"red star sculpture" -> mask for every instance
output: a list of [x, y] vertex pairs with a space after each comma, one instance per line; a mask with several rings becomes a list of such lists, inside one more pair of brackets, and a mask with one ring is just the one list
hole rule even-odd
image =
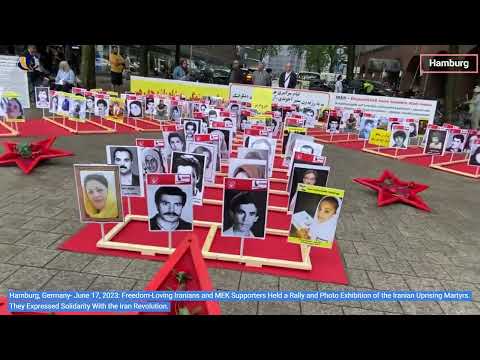
[[17, 150], [17, 143], [13, 142], [2, 142], [6, 152], [0, 155], [0, 165], [15, 164], [26, 174], [28, 174], [38, 165], [40, 161], [51, 158], [71, 156], [74, 153], [58, 149], [51, 148], [57, 137], [51, 137], [51, 138], [33, 143], [30, 145], [31, 157], [22, 157]]
[[413, 182], [409, 182], [403, 181], [396, 177], [393, 173], [388, 170], [384, 170], [383, 174], [378, 179], [370, 178], [355, 178], [353, 181], [368, 187], [374, 190], [378, 191], [378, 199], [377, 203], [379, 207], [398, 202], [402, 202], [423, 210], [430, 212], [431, 210], [418, 194], [419, 193], [429, 188], [429, 186]]

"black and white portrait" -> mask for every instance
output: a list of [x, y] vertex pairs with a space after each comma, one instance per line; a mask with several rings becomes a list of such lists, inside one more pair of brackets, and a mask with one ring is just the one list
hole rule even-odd
[[181, 116], [181, 108], [177, 105], [172, 105], [170, 108], [170, 120], [177, 122], [180, 122]]
[[267, 169], [270, 169], [270, 155], [268, 150], [266, 149], [255, 149], [243, 147], [239, 147], [238, 149], [237, 147], [237, 158], [239, 159], [243, 159], [260, 160], [265, 161], [267, 165]]
[[85, 121], [86, 119], [86, 102], [84, 97], [82, 96], [73, 96], [68, 100], [70, 101], [69, 112], [69, 118], [81, 121]]
[[173, 151], [172, 155], [171, 166], [171, 173], [186, 175], [191, 175], [192, 179], [194, 204], [198, 205], [202, 204], [204, 184], [205, 162], [206, 155], [201, 154], [197, 154]]
[[267, 201], [268, 197], [267, 190], [254, 191], [246, 190], [240, 190], [233, 188], [225, 187], [224, 196], [223, 212], [222, 231], [222, 237], [229, 237], [252, 238], [264, 239], [266, 232]]
[[371, 118], [367, 118], [363, 117], [360, 122], [359, 135], [357, 136], [361, 139], [369, 139], [371, 131], [375, 128], [376, 128], [377, 123], [377, 119]]
[[409, 132], [407, 128], [403, 126], [399, 125], [394, 125], [391, 133], [389, 146], [392, 148], [396, 148], [405, 149], [408, 147], [408, 138], [409, 140], [408, 132]]
[[267, 165], [267, 161], [263, 160], [245, 159], [238, 158], [234, 159], [230, 159], [229, 163], [228, 174], [228, 178], [247, 179], [267, 179], [268, 171]]
[[231, 129], [208, 128], [208, 133], [214, 135], [218, 136], [218, 139], [220, 151], [220, 157], [222, 161], [228, 160], [230, 156], [230, 151], [232, 147], [233, 137], [233, 133]]
[[165, 231], [169, 232], [178, 231], [193, 231], [193, 203], [192, 188], [191, 184], [186, 185], [174, 184], [164, 184], [158, 185], [147, 182], [147, 200], [149, 223], [149, 231]]
[[446, 151], [449, 152], [463, 152], [464, 150], [465, 145], [466, 141], [466, 137], [465, 134], [457, 133], [458, 134], [449, 133]]
[[340, 131], [340, 122], [341, 118], [337, 116], [330, 116], [328, 122], [327, 129], [326, 131], [330, 133], [339, 133]]
[[57, 114], [58, 109], [59, 97], [58, 95], [54, 95], [50, 97], [50, 107], [49, 109], [50, 113], [55, 114]]
[[424, 150], [425, 155], [426, 154], [439, 155], [443, 155], [444, 153], [447, 137], [448, 131], [446, 130], [432, 129], [428, 129], [426, 134], [427, 138]]
[[199, 134], [200, 132], [200, 128], [201, 124], [199, 120], [197, 120], [189, 119], [183, 122], [185, 138], [186, 142], [190, 142], [194, 141], [194, 135]]
[[145, 115], [152, 117], [157, 115], [157, 108], [155, 102], [155, 100], [153, 96], [151, 96], [145, 98]]
[[128, 117], [131, 118], [142, 118], [143, 116], [143, 110], [142, 101], [139, 100], [135, 100], [127, 99], [127, 109]]
[[92, 95], [87, 95], [89, 96], [85, 96], [86, 102], [86, 112], [92, 114], [93, 114], [95, 110], [95, 97]]
[[43, 109], [48, 109], [50, 104], [49, 95], [49, 88], [47, 87], [35, 87], [36, 108]]
[[313, 128], [315, 125], [317, 121], [316, 120], [316, 110], [311, 108], [305, 108], [303, 109], [303, 113], [305, 120], [305, 126], [309, 128]]
[[276, 148], [276, 140], [268, 137], [258, 136], [246, 136], [244, 143], [244, 147], [250, 148], [256, 150], [268, 150], [269, 156], [268, 167], [269, 165], [269, 172], [268, 176], [271, 177], [273, 172], [273, 166], [275, 158]]
[[480, 143], [473, 143], [471, 147], [470, 155], [468, 164], [472, 166], [480, 166]]
[[107, 155], [107, 163], [111, 165], [118, 165], [120, 168], [120, 177], [122, 193], [122, 196], [131, 197], [144, 197], [144, 184], [140, 150], [137, 146], [129, 146], [107, 145], [106, 149]]
[[289, 211], [293, 211], [296, 199], [297, 185], [301, 183], [308, 185], [313, 185], [326, 187], [327, 183], [328, 177], [330, 171], [330, 167], [326, 166], [322, 166], [307, 164], [295, 164], [292, 170], [291, 175], [289, 179], [288, 189], [289, 193]]
[[411, 122], [406, 122], [405, 125], [408, 126], [409, 134], [409, 138], [412, 139], [417, 138], [418, 136], [418, 130], [419, 126], [418, 125], [418, 121], [409, 121]]
[[284, 156], [283, 163], [284, 166], [288, 166], [290, 162], [291, 158], [293, 154], [293, 150], [297, 141], [302, 141], [307, 142], [314, 143], [314, 138], [311, 136], [301, 134], [297, 133], [291, 133], [288, 139]]
[[214, 144], [210, 144], [206, 142], [190, 142], [187, 146], [187, 151], [188, 153], [204, 155], [205, 157], [205, 165], [204, 180], [206, 184], [214, 184], [215, 180], [217, 165], [217, 161], [219, 161], [218, 154], [218, 147]]
[[94, 114], [99, 117], [104, 118], [108, 116], [109, 104], [109, 99], [107, 98], [95, 98], [95, 109]]
[[186, 143], [183, 131], [176, 131], [174, 132], [164, 132], [162, 133], [164, 142], [165, 149], [169, 155], [170, 154], [174, 151], [183, 152], [187, 151], [186, 150]]

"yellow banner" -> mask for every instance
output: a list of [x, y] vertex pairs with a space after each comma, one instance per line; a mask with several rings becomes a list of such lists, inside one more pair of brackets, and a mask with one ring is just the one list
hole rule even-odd
[[130, 91], [137, 93], [148, 94], [157, 94], [173, 96], [177, 96], [181, 95], [189, 99], [200, 99], [205, 96], [214, 97], [218, 97], [227, 100], [229, 97], [229, 87], [224, 85], [218, 85], [165, 79], [151, 78], [132, 76], [130, 82]]
[[321, 187], [321, 186], [302, 184], [304, 183], [299, 183], [297, 187], [297, 191], [301, 191], [318, 195], [323, 195], [332, 196], [336, 197], [343, 198], [344, 196], [345, 191], [340, 189]]
[[368, 143], [374, 145], [381, 147], [389, 147], [390, 142], [390, 138], [391, 132], [385, 130], [377, 129], [373, 129], [370, 134], [369, 140]]
[[254, 109], [261, 114], [271, 110], [273, 94], [272, 88], [260, 87], [255, 87], [253, 88], [251, 105], [253, 109]]
[[307, 131], [306, 128], [296, 127], [286, 127], [285, 130], [286, 132], [291, 133], [299, 133], [306, 134]]

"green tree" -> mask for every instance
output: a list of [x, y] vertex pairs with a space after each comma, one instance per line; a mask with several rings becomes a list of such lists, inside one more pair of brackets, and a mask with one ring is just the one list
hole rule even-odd
[[[322, 72], [327, 64], [331, 62], [332, 64], [334, 59], [331, 54], [331, 47], [339, 47], [336, 45], [290, 45], [289, 50], [290, 54], [295, 55], [302, 56], [305, 52], [306, 58], [306, 66], [309, 71]], [[332, 52], [335, 54], [336, 49]], [[334, 63], [333, 66], [334, 69]]]
[[[455, 98], [455, 91], [457, 79], [457, 74], [447, 74], [447, 77], [445, 85], [445, 109], [446, 117], [448, 121], [455, 120], [451, 118], [454, 111], [456, 99]], [[449, 45], [449, 54], [459, 54], [459, 45]]]
[[260, 61], [262, 61], [263, 60], [265, 56], [277, 56], [281, 46], [279, 45], [255, 45], [254, 48], [258, 52]]

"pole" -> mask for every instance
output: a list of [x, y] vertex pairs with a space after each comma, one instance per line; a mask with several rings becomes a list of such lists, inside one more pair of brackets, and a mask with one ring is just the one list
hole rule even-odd
[[172, 233], [170, 230], [168, 233], [168, 248], [171, 249], [172, 247]]
[[243, 257], [244, 249], [244, 237], [241, 238], [240, 249], [240, 257]]
[[131, 199], [132, 198], [128, 197], [127, 198], [128, 214], [131, 214]]
[[104, 227], [104, 223], [100, 223], [101, 233], [101, 237], [102, 241], [104, 241], [105, 231]]

